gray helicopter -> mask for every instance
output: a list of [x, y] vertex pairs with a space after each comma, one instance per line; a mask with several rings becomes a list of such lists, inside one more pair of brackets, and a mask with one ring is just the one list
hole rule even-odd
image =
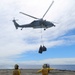
[[53, 0], [52, 2], [47, 10], [41, 19], [35, 17], [22, 12], [19, 12], [22, 14], [28, 16], [32, 18], [36, 19], [38, 20], [35, 20], [28, 24], [21, 25], [17, 23], [15, 19], [13, 19], [14, 24], [17, 30], [18, 28], [19, 27], [20, 27], [22, 31], [23, 28], [36, 28], [34, 29], [39, 28], [44, 28], [45, 31], [46, 29], [54, 26], [55, 28], [55, 26], [52, 22], [44, 20], [43, 19], [48, 11], [49, 11], [50, 8], [54, 2]]

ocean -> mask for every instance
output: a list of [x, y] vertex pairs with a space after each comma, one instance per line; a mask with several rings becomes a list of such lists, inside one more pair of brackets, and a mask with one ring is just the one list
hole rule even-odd
[[[50, 65], [51, 68], [63, 70], [71, 70], [75, 71], [75, 65]], [[22, 66], [22, 68], [27, 69], [41, 69], [42, 67], [42, 65], [24, 65], [26, 66]]]
[[52, 68], [64, 70], [75, 70], [75, 65], [51, 65]]
[[[71, 70], [75, 71], [75, 65], [50, 65], [51, 68], [63, 70]], [[42, 67], [42, 65], [19, 65], [19, 68], [22, 69], [41, 69]], [[6, 68], [4, 67], [0, 67], [0, 69], [13, 69], [13, 67]]]

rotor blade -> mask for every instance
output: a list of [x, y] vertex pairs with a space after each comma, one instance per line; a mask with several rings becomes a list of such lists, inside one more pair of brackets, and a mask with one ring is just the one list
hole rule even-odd
[[60, 24], [54, 21], [49, 21], [56, 24]]
[[54, 2], [53, 0], [49, 7], [45, 13], [42, 18], [44, 18], [44, 17], [49, 10], [52, 5]]
[[22, 12], [19, 12], [22, 14], [30, 17], [36, 19], [40, 19], [35, 17]]

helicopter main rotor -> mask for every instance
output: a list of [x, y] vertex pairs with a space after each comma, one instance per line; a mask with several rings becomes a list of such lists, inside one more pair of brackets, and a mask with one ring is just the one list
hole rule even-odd
[[22, 14], [30, 17], [36, 19], [40, 19], [35, 17], [22, 12], [19, 12]]
[[[54, 2], [53, 0], [49, 7], [45, 13], [42, 18], [43, 19], [53, 4]], [[35, 19], [39, 19], [39, 18], [32, 16], [22, 12], [19, 12], [22, 14], [30, 17]]]

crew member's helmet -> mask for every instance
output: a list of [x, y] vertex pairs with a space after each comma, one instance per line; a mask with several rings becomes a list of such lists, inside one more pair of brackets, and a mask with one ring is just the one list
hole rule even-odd
[[44, 63], [43, 68], [50, 68], [50, 65], [49, 64], [45, 64]]
[[19, 68], [18, 64], [15, 64], [14, 68], [15, 66], [15, 69], [17, 69]]

